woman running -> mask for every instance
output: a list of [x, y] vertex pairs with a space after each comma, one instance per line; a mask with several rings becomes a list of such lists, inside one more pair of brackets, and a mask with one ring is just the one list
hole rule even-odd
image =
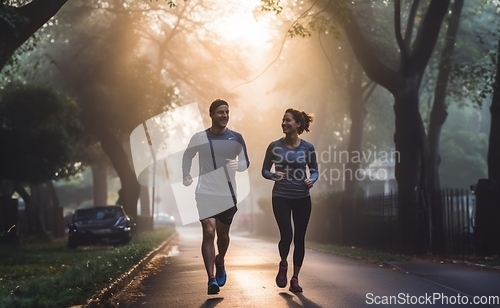
[[[278, 246], [281, 259], [278, 273], [276, 277], [276, 283], [278, 287], [283, 288], [287, 286], [287, 275], [288, 265], [287, 260], [293, 236], [294, 245], [293, 260], [293, 275], [290, 281], [290, 292], [303, 292], [298, 282], [298, 277], [303, 261], [305, 253], [305, 235], [311, 212], [311, 205], [310, 190], [318, 178], [318, 167], [316, 153], [313, 144], [298, 137], [305, 131], [309, 133], [309, 127], [313, 120], [313, 116], [295, 109], [290, 108], [285, 111], [281, 126], [285, 136], [270, 143], [266, 151], [262, 169], [262, 174], [264, 178], [275, 181], [272, 193], [272, 203], [274, 215], [280, 232], [280, 240]], [[275, 168], [275, 173], [270, 171], [273, 164]], [[294, 226], [294, 235], [292, 229], [292, 219]], [[307, 166], [309, 170], [309, 177], [306, 171]]]

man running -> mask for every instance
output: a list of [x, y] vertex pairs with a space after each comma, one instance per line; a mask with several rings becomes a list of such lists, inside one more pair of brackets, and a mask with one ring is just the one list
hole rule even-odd
[[[210, 104], [209, 113], [211, 120], [211, 127], [194, 135], [191, 139], [182, 159], [183, 185], [188, 186], [192, 184], [194, 178], [190, 175], [193, 157], [199, 153], [199, 180], [195, 192], [198, 211], [203, 233], [203, 238], [201, 248], [204, 263], [208, 277], [208, 294], [217, 294], [221, 287], [225, 285], [227, 277], [224, 264], [224, 259], [230, 242], [229, 231], [233, 218], [237, 210], [237, 201], [235, 175], [236, 171], [241, 172], [250, 167], [245, 143], [241, 134], [226, 127], [229, 120], [229, 107], [227, 101], [217, 99]], [[216, 234], [218, 253], [216, 256], [214, 242]], [[214, 276], [214, 265], [216, 270]]]

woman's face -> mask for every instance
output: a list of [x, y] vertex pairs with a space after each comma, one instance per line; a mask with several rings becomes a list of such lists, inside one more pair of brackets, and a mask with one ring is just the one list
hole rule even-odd
[[294, 133], [297, 132], [300, 125], [300, 123], [297, 123], [293, 117], [291, 113], [285, 113], [283, 117], [281, 126], [282, 126], [283, 133], [288, 134]]

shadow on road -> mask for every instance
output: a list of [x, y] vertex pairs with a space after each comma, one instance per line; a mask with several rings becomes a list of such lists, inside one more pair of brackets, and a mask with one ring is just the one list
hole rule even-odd
[[202, 308], [211, 308], [216, 307], [219, 303], [223, 301], [223, 298], [209, 298], [199, 307]]
[[322, 306], [320, 306], [307, 298], [301, 293], [296, 293], [296, 296], [300, 299], [301, 303], [299, 303], [296, 301], [294, 301], [294, 296], [288, 293], [282, 292], [278, 294], [285, 299], [287, 303], [287, 306], [293, 308], [297, 307], [306, 308], [322, 308]]

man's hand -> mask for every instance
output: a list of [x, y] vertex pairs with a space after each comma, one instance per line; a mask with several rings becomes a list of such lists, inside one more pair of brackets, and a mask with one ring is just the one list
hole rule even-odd
[[232, 170], [237, 170], [239, 165], [237, 160], [230, 159], [226, 159], [227, 163]]
[[192, 179], [191, 175], [187, 175], [183, 177], [183, 185], [187, 187], [188, 186], [189, 186], [193, 183], [193, 179]]

